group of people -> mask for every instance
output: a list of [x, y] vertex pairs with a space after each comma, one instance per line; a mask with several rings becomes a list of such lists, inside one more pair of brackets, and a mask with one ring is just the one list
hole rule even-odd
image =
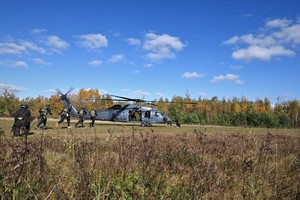
[[[62, 123], [65, 119], [67, 120], [67, 124], [68, 128], [71, 128], [70, 123], [72, 107], [71, 104], [69, 107], [65, 107], [60, 113], [61, 119], [56, 123], [56, 127], [57, 126]], [[87, 114], [88, 112], [83, 106], [77, 113], [79, 119], [75, 125], [76, 128], [80, 127], [79, 126], [80, 123], [81, 125], [81, 127], [85, 127], [84, 122], [84, 118]], [[91, 110], [89, 113], [91, 121], [90, 126], [90, 127], [94, 127], [95, 122], [97, 114], [97, 111], [95, 110]]]
[[[17, 136], [18, 132], [14, 130], [16, 130], [20, 129], [20, 127], [24, 126], [28, 133], [29, 132], [31, 123], [34, 118], [31, 116], [31, 112], [28, 109], [28, 105], [24, 104], [21, 104], [21, 108], [15, 112], [14, 117], [14, 123], [12, 128], [13, 132], [13, 134]], [[47, 124], [47, 115], [53, 115], [51, 111], [51, 107], [49, 103], [47, 103], [47, 104], [39, 109], [39, 114], [40, 116], [37, 124], [35, 128], [36, 129], [40, 128], [40, 127], [43, 123], [43, 128], [47, 130], [46, 122]], [[60, 113], [61, 119], [56, 123], [56, 127], [57, 126], [62, 123], [66, 118], [68, 128], [71, 128], [70, 124], [72, 107], [70, 104], [70, 106], [63, 108], [63, 109]], [[79, 119], [75, 126], [77, 129], [79, 126], [80, 123], [82, 128], [83, 126], [84, 128], [84, 118], [87, 114], [88, 112], [84, 107], [79, 110], [77, 114]], [[92, 110], [89, 112], [91, 121], [90, 126], [90, 127], [94, 127], [95, 122], [97, 114], [97, 110]]]

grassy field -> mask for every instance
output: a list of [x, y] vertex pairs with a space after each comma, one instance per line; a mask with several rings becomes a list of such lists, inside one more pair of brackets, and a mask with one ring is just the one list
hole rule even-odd
[[157, 125], [150, 127], [141, 127], [137, 125], [127, 124], [102, 123], [97, 122], [95, 128], [73, 128], [55, 127], [55, 120], [49, 121], [49, 130], [32, 130], [32, 134], [26, 137], [12, 137], [10, 131], [13, 121], [3, 118], [0, 122], [0, 195], [2, 199], [300, 199], [300, 129], [271, 129], [185, 125], [180, 128]]

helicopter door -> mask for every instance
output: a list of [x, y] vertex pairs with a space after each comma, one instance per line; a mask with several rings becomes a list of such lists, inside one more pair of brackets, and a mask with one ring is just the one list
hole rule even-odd
[[128, 112], [129, 111], [125, 110], [121, 112], [117, 112], [115, 118], [116, 121], [123, 122], [128, 122]]
[[150, 111], [146, 111], [145, 114], [144, 118], [145, 117], [146, 118], [150, 118], [151, 116], [151, 112]]
[[143, 120], [149, 120], [150, 118], [150, 111], [141, 111], [140, 116], [142, 121]]

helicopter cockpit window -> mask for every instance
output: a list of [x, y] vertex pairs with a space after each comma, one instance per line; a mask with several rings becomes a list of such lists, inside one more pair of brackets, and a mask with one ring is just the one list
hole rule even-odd
[[159, 112], [155, 112], [155, 116], [158, 117], [162, 117], [162, 114]]

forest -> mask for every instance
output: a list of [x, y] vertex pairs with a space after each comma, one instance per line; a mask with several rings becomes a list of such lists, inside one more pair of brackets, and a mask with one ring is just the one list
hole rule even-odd
[[[260, 99], [256, 99], [255, 101], [249, 100], [243, 95], [241, 98], [235, 97], [228, 99], [220, 99], [216, 96], [209, 99], [202, 98], [192, 99], [187, 90], [184, 97], [174, 95], [171, 100], [162, 98], [155, 100], [156, 108], [173, 120], [177, 119], [184, 124], [218, 125], [225, 126], [259, 127], [274, 128], [298, 128], [300, 125], [299, 111], [300, 113], [300, 103], [299, 99], [285, 100], [278, 99], [275, 105], [272, 105], [268, 98]], [[36, 98], [28, 97], [24, 99], [19, 99], [14, 91], [5, 88], [1, 91], [0, 102], [0, 117], [12, 117], [15, 111], [19, 108], [21, 103], [26, 103], [31, 111], [32, 115], [38, 117], [38, 110], [47, 103], [50, 103], [54, 119], [58, 118], [60, 112], [63, 108], [63, 104], [58, 95], [53, 95], [49, 98], [42, 96]], [[122, 104], [131, 102], [114, 102], [110, 95], [101, 95], [99, 89], [95, 88], [89, 89], [80, 89], [77, 94], [69, 94], [68, 96], [75, 108], [84, 107], [88, 110], [95, 109], [105, 109], [115, 104]]]

